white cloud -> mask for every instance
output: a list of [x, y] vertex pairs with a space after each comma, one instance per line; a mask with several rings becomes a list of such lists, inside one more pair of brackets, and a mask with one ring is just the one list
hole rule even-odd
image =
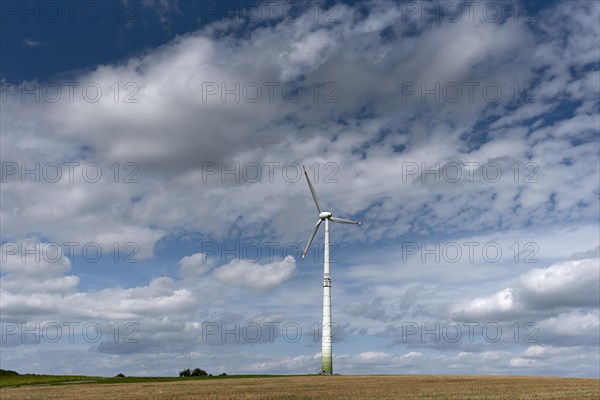
[[497, 316], [513, 310], [514, 306], [513, 293], [512, 289], [508, 288], [487, 297], [474, 299], [461, 306], [456, 307], [453, 311], [453, 315], [459, 315], [463, 318], [471, 318], [478, 319], [484, 317]]
[[180, 267], [178, 272], [182, 277], [191, 279], [198, 278], [206, 274], [213, 264], [204, 253], [197, 253], [190, 256], [186, 256], [182, 258], [179, 262]]
[[553, 265], [547, 268], [536, 268], [520, 276], [519, 283], [521, 301], [526, 302], [530, 307], [543, 309], [547, 308], [564, 306], [573, 307], [598, 306], [600, 302], [600, 259], [585, 259], [565, 262]]
[[215, 279], [222, 283], [230, 285], [237, 286], [258, 292], [271, 290], [279, 286], [285, 281], [290, 278], [295, 268], [295, 259], [289, 255], [284, 260], [262, 265], [243, 260], [233, 260], [229, 263], [216, 269], [212, 274]]
[[451, 314], [455, 317], [463, 319], [473, 318], [478, 319], [484, 318], [506, 320], [506, 318], [518, 318], [522, 316], [533, 315], [537, 310], [544, 311], [569, 307], [597, 307], [600, 303], [600, 259], [594, 259], [574, 260], [557, 263], [545, 268], [534, 268], [521, 275], [513, 288], [508, 288], [497, 292], [493, 295], [459, 303], [451, 307]]
[[540, 343], [552, 344], [564, 346], [568, 346], [597, 345], [600, 338], [600, 316], [598, 309], [589, 311], [576, 309], [571, 311], [562, 313], [543, 320], [539, 322], [539, 337]]
[[71, 267], [71, 263], [68, 257], [64, 253], [62, 248], [57, 244], [43, 242], [36, 238], [31, 238], [17, 242], [7, 242], [3, 243], [0, 250], [2, 259], [0, 266], [0, 271], [4, 274], [19, 276], [33, 280], [37, 278], [58, 277], [69, 271]]

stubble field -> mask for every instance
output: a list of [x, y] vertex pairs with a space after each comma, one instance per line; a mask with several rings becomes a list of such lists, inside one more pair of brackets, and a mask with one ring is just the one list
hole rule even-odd
[[147, 399], [157, 400], [190, 399], [233, 399], [237, 400], [272, 399], [371, 399], [375, 400], [396, 399], [530, 399], [600, 399], [600, 379], [537, 377], [459, 376], [292, 376], [289, 377], [191, 380], [160, 382], [145, 382], [110, 384], [95, 384], [85, 383], [50, 386], [26, 386], [0, 389], [0, 397], [4, 400], [13, 399], [110, 400], [124, 400]]

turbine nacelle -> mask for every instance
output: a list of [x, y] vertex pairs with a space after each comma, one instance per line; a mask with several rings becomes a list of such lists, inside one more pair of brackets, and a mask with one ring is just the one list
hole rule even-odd
[[319, 217], [322, 220], [332, 217], [332, 213], [331, 212], [323, 211], [324, 212], [320, 212]]

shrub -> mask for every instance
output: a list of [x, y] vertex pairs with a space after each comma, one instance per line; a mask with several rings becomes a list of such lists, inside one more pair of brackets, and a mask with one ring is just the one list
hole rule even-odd
[[123, 378], [126, 376], [122, 373], [117, 374], [115, 377], [119, 378]]

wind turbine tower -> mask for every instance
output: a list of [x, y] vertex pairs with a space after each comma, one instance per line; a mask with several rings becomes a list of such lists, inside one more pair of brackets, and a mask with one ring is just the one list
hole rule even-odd
[[318, 197], [305, 169], [303, 166], [305, 176], [311, 193], [319, 214], [319, 219], [312, 231], [309, 238], [302, 257], [304, 259], [311, 244], [321, 224], [325, 221], [324, 258], [323, 295], [323, 312], [322, 335], [322, 350], [321, 375], [331, 375], [333, 372], [332, 357], [332, 345], [331, 330], [332, 326], [331, 313], [331, 285], [329, 243], [329, 221], [344, 224], [357, 224], [361, 226], [362, 222], [334, 217], [331, 212], [322, 210]]

